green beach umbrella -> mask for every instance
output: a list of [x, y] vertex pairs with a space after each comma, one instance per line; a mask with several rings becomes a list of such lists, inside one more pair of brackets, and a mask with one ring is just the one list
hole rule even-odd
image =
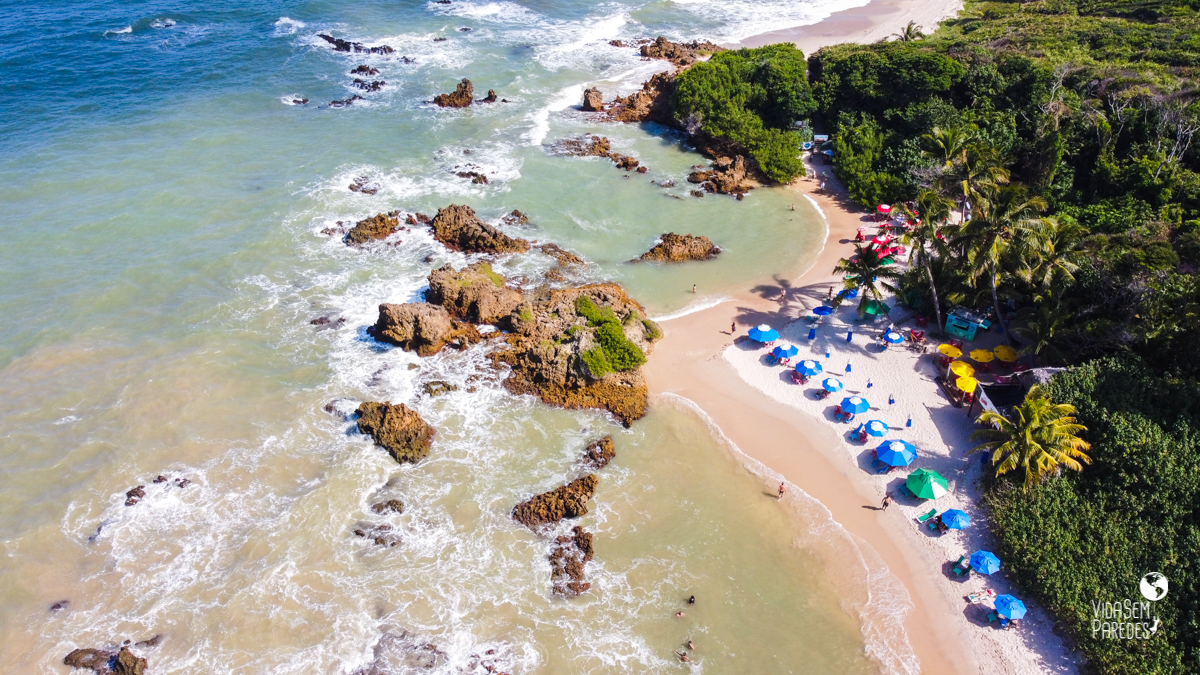
[[864, 307], [864, 313], [871, 315], [876, 315], [883, 314], [890, 311], [890, 306], [884, 303], [874, 300], [869, 300]]
[[948, 490], [948, 482], [935, 471], [927, 470], [922, 468], [914, 471], [907, 477], [906, 486], [916, 497], [923, 499], [935, 499], [946, 494]]

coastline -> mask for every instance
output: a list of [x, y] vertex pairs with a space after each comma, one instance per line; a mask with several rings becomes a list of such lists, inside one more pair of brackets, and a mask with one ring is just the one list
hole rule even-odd
[[759, 47], [775, 43], [791, 42], [807, 56], [826, 46], [842, 43], [868, 43], [880, 41], [901, 30], [911, 21], [926, 32], [932, 32], [941, 21], [956, 15], [963, 5], [962, 0], [872, 0], [866, 5], [836, 12], [816, 23], [777, 30], [749, 37], [740, 42], [740, 47]]

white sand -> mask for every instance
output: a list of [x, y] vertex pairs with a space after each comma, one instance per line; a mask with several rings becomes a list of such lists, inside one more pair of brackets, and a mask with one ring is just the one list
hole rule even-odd
[[791, 41], [806, 55], [810, 55], [822, 47], [842, 43], [871, 43], [890, 38], [894, 34], [902, 31], [909, 21], [913, 21], [926, 34], [933, 32], [941, 21], [954, 16], [962, 7], [962, 0], [875, 0], [864, 6], [837, 12], [816, 24], [787, 28], [747, 38], [741, 42], [741, 46], [754, 47]]
[[[792, 366], [805, 358], [820, 361], [826, 372], [803, 385], [792, 384], [786, 367], [765, 365], [768, 350], [743, 335], [722, 354], [745, 382], [775, 400], [793, 407], [831, 427], [841, 435], [846, 470], [868, 474], [880, 502], [887, 491], [895, 499], [887, 514], [924, 555], [945, 603], [957, 603], [962, 609], [961, 626], [983, 672], [996, 673], [1078, 672], [1078, 660], [1052, 631], [1052, 621], [1041, 607], [1007, 581], [1002, 559], [1001, 571], [988, 577], [973, 573], [965, 582], [954, 578], [949, 566], [960, 557], [981, 549], [994, 551], [994, 542], [988, 535], [987, 514], [977, 506], [982, 465], [978, 456], [965, 454], [975, 445], [968, 439], [974, 428], [965, 408], [953, 408], [934, 380], [937, 368], [934, 349], [924, 356], [897, 344], [884, 351], [867, 334], [877, 335], [888, 324], [885, 319], [874, 325], [856, 323], [856, 301], [848, 301], [834, 314], [817, 323], [817, 338], [807, 340], [810, 324], [803, 319], [775, 326], [782, 336], [776, 344], [796, 344], [801, 353], [791, 360]], [[1030, 611], [1018, 627], [1005, 631], [985, 619], [992, 605], [971, 605], [964, 596], [989, 587], [999, 594], [1011, 593], [1022, 599]], [[919, 449], [913, 466], [878, 475], [872, 465], [874, 447], [893, 437], [909, 441]], [[906, 475], [917, 467], [935, 470], [948, 480], [951, 493], [936, 500], [916, 500], [903, 486]], [[914, 519], [934, 506], [940, 513], [950, 508], [958, 508], [971, 516], [970, 527], [937, 536]], [[848, 394], [866, 397], [872, 408], [849, 424], [833, 421], [833, 409]], [[850, 441], [850, 431], [869, 419], [881, 419], [892, 428], [884, 439], [869, 437], [866, 445]], [[838, 376], [846, 390], [819, 401], [814, 395], [826, 375]], [[998, 336], [990, 331], [965, 349], [998, 345]], [[808, 297], [802, 301], [809, 309], [819, 303]], [[905, 310], [893, 310], [893, 318], [904, 318]], [[854, 329], [853, 342], [846, 342], [847, 331]], [[848, 360], [852, 366], [851, 374], [844, 373]], [[895, 395], [895, 404], [889, 405], [889, 395]], [[904, 426], [911, 415], [912, 428]]]

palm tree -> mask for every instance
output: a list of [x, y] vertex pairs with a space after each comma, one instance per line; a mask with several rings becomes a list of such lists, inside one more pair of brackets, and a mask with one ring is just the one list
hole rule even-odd
[[1046, 392], [1036, 385], [1028, 392], [1023, 402], [1014, 409], [1012, 419], [991, 411], [982, 412], [978, 421], [991, 426], [972, 433], [971, 439], [985, 441], [969, 452], [991, 451], [997, 477], [1021, 467], [1025, 471], [1024, 484], [1026, 490], [1064, 467], [1077, 471], [1082, 470], [1082, 464], [1092, 462], [1085, 452], [1091, 446], [1077, 435], [1087, 428], [1074, 422], [1075, 406], [1053, 403]]
[[1027, 308], [1018, 313], [1018, 324], [1012, 331], [1028, 342], [1018, 353], [1023, 356], [1031, 355], [1036, 363], [1039, 358], [1049, 365], [1057, 365], [1065, 362], [1065, 358], [1061, 351], [1054, 344], [1064, 328], [1069, 317], [1057, 304], [1046, 301], [1036, 308]]
[[[1040, 197], [1030, 197], [1023, 186], [1015, 185], [1002, 188], [993, 200], [981, 201], [974, 218], [965, 225], [962, 231], [968, 245], [966, 261], [971, 271], [972, 278], [977, 278], [987, 272], [990, 276], [991, 293], [996, 318], [1003, 331], [1004, 319], [998, 296], [1001, 262], [1014, 246], [1022, 247], [1031, 245], [1030, 233], [1045, 226], [1045, 220], [1037, 214], [1046, 209], [1046, 202]], [[1004, 331], [1007, 339], [1011, 340], [1008, 332]], [[1023, 257], [1020, 250], [1017, 257]]]
[[1072, 220], [1045, 219], [1043, 227], [1032, 232], [1031, 246], [1025, 247], [1025, 256], [1016, 272], [1022, 280], [1035, 286], [1034, 300], [1040, 303], [1055, 294], [1055, 290], [1073, 281], [1083, 255], [1080, 247], [1087, 230]]
[[874, 250], [855, 244], [855, 254], [849, 258], [840, 259], [835, 267], [834, 272], [844, 274], [844, 289], [835, 296], [835, 301], [840, 304], [849, 290], [858, 289], [860, 298], [858, 313], [860, 319], [864, 316], [868, 300], [873, 300], [879, 303], [883, 302], [881, 286], [896, 293], [897, 289], [894, 285], [879, 280], [897, 279], [901, 273], [892, 266], [894, 259], [890, 256], [881, 256]]
[[909, 247], [909, 263], [918, 262], [925, 271], [929, 284], [936, 316], [938, 333], [942, 331], [943, 324], [939, 298], [931, 266], [931, 247], [944, 250], [941, 239], [937, 236], [939, 225], [945, 222], [953, 205], [950, 200], [934, 190], [922, 189], [917, 196], [917, 213], [910, 212], [907, 206], [903, 207], [910, 219], [914, 224], [901, 240]]
[[967, 146], [961, 153], [961, 159], [955, 162], [951, 170], [943, 178], [944, 188], [948, 192], [956, 192], [963, 200], [962, 220], [966, 220], [966, 203], [971, 200], [978, 206], [995, 195], [1009, 180], [1009, 171], [1003, 167], [1003, 159], [998, 151], [990, 145], [974, 143]]
[[925, 37], [924, 33], [919, 30], [923, 27], [915, 25], [915, 21], [910, 21], [903, 30], [902, 32], [892, 34], [892, 37], [896, 37], [899, 41], [906, 42], [916, 41]]
[[955, 164], [964, 160], [963, 156], [966, 150], [973, 142], [975, 138], [975, 126], [956, 126], [945, 128], [935, 126], [931, 133], [923, 135], [922, 139], [927, 147], [926, 153], [940, 163], [943, 171], [949, 171]]

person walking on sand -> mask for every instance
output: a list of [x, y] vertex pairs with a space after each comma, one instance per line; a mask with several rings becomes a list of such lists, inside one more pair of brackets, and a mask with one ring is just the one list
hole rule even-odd
[[731, 327], [730, 331], [731, 335], [735, 333], [736, 333], [736, 322], [731, 322]]
[[777, 496], [777, 500], [782, 499], [786, 491], [786, 486], [782, 481], [779, 486]]
[[828, 290], [827, 299], [830, 300], [832, 299], [834, 287], [830, 286]]
[[881, 506], [881, 510], [886, 511], [888, 507], [892, 501], [890, 494], [886, 494], [882, 501]]

